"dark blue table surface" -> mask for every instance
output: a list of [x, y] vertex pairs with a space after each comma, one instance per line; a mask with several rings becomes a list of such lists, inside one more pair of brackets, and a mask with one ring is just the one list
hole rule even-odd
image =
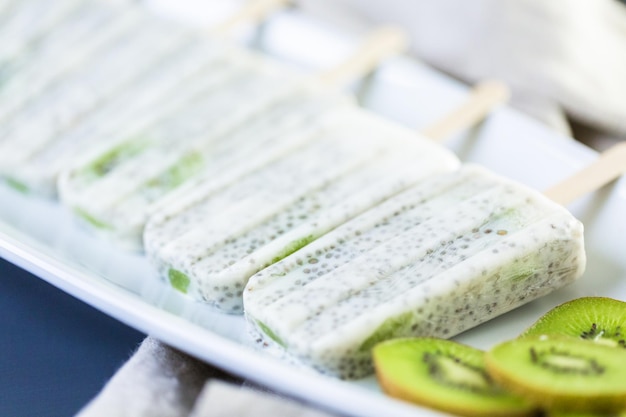
[[39, 417], [72, 416], [98, 392], [106, 382], [131, 354], [145, 336], [61, 291], [40, 279], [0, 258], [0, 417]]

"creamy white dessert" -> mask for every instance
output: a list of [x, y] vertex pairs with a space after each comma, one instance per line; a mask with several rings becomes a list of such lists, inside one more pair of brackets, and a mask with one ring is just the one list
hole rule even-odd
[[296, 148], [270, 164], [254, 171], [230, 185], [222, 188], [210, 182], [186, 189], [149, 219], [144, 236], [146, 253], [164, 278], [175, 288], [224, 312], [242, 313], [242, 290], [250, 276], [312, 242], [348, 220], [430, 175], [455, 169], [459, 161], [450, 152], [413, 132], [355, 108], [346, 108], [316, 130]]
[[[92, 11], [77, 14], [42, 38], [33, 54], [24, 54], [24, 60], [16, 63], [15, 68], [9, 67], [9, 73], [0, 88], [0, 119], [3, 123], [0, 129], [0, 133], [3, 137], [9, 129], [7, 122], [13, 119], [14, 115], [32, 100], [36, 100], [43, 91], [57, 84], [69, 81], [96, 58], [102, 59], [105, 54], [114, 49], [120, 50], [122, 43], [145, 23], [155, 20], [133, 7], [122, 9], [98, 5]], [[83, 20], [87, 28], [83, 27], [73, 19]], [[76, 31], [84, 35], [78, 39]], [[75, 24], [70, 26], [70, 21]]]
[[[192, 40], [189, 32], [156, 20], [143, 22], [133, 33], [121, 38], [99, 51], [79, 69], [69, 76], [57, 81], [50, 85], [29, 101], [5, 123], [0, 148], [0, 154], [11, 160], [16, 167], [26, 163], [35, 154], [57, 139], [58, 134], [74, 124], [86, 114], [99, 107], [106, 99], [117, 95], [150, 72], [164, 65], [181, 48]], [[4, 166], [4, 161], [0, 159], [0, 165]]]
[[36, 48], [38, 43], [61, 22], [85, 4], [85, 0], [60, 0], [53, 2], [46, 0], [37, 0], [9, 1], [4, 0], [0, 5], [0, 64], [4, 64], [6, 60], [13, 58], [22, 53], [27, 52], [29, 48]]
[[[27, 61], [62, 39], [66, 41], [66, 47], [72, 47], [72, 43], [81, 40], [74, 35], [80, 34], [82, 26], [90, 26], [97, 22], [99, 18], [105, 18], [108, 13], [119, 11], [119, 9], [111, 6], [100, 1], [88, 2], [84, 0], [62, 0], [54, 4], [48, 1], [36, 0], [28, 0], [23, 2], [18, 2], [3, 15], [0, 24], [0, 62], [4, 70], [7, 64], [13, 65]], [[58, 53], [63, 53], [63, 49], [59, 49]]]
[[535, 191], [475, 166], [466, 166], [459, 171], [425, 181], [348, 222], [286, 258], [251, 277], [243, 294], [246, 317], [266, 342], [279, 346], [295, 358], [320, 371], [346, 378], [359, 378], [372, 372], [370, 349], [378, 342], [395, 337], [414, 336], [451, 337], [572, 282], [581, 275], [585, 267], [583, 225], [566, 210]]
[[12, 8], [18, 3], [14, 0], [10, 1], [11, 0], [5, 0], [1, 2], [0, 3], [0, 24], [4, 23], [6, 17], [8, 17], [12, 10]]

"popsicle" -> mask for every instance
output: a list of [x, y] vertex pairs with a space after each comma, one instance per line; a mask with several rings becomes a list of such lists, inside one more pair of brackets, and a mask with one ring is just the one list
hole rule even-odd
[[264, 341], [279, 346], [303, 363], [322, 372], [345, 378], [357, 378], [371, 373], [370, 350], [376, 343], [390, 338], [413, 335], [448, 338], [566, 285], [580, 277], [585, 267], [583, 225], [563, 207], [535, 191], [476, 166], [467, 165], [458, 171], [430, 178], [346, 223], [295, 253], [251, 277], [243, 293], [246, 318]]

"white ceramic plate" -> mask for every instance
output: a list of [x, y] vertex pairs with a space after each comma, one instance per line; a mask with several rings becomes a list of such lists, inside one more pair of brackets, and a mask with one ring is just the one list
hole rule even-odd
[[[258, 350], [248, 335], [243, 318], [216, 313], [197, 303], [191, 302], [160, 281], [141, 255], [124, 253], [106, 243], [94, 239], [76, 226], [68, 213], [56, 203], [22, 195], [0, 184], [0, 255], [65, 291], [125, 323], [221, 368], [284, 393], [346, 415], [365, 417], [394, 416], [436, 416], [440, 413], [390, 399], [380, 392], [373, 378], [350, 382], [338, 381], [281, 362]], [[588, 258], [588, 270], [579, 282], [458, 336], [456, 340], [481, 348], [489, 348], [492, 344], [515, 336], [547, 310], [564, 301], [585, 295], [603, 295], [626, 300], [626, 185], [623, 179], [572, 204], [569, 209], [585, 223]], [[548, 187], [593, 160], [597, 154], [569, 138], [552, 133], [537, 123], [504, 106], [478, 128], [444, 142], [464, 160], [481, 163], [495, 171], [539, 189]], [[418, 128], [425, 126], [462, 101], [468, 92], [466, 87], [410, 59], [399, 58], [386, 63], [370, 82], [363, 98], [364, 105], [404, 124]], [[296, 65], [313, 68], [323, 67], [344, 54], [354, 42], [355, 38], [339, 36], [294, 12], [274, 18], [267, 28], [262, 45], [269, 53], [290, 60]], [[306, 55], [301, 52], [304, 44], [308, 45]]]

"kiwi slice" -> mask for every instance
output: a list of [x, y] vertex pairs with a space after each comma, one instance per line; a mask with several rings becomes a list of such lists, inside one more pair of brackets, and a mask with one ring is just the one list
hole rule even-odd
[[562, 304], [549, 311], [530, 327], [522, 333], [522, 337], [541, 334], [554, 335], [563, 335], [576, 337], [611, 346], [626, 348], [626, 302], [604, 297], [582, 297]]
[[486, 369], [498, 383], [510, 390], [549, 410], [557, 410], [583, 412], [616, 412], [626, 409], [626, 352], [620, 349], [567, 336], [550, 336], [540, 335], [521, 338], [499, 344], [486, 353]]
[[528, 416], [536, 414], [536, 408], [529, 402], [515, 395], [508, 393], [494, 382], [485, 370], [483, 351], [448, 340], [431, 338], [403, 338], [391, 340], [377, 344], [372, 351], [377, 378], [382, 389], [391, 396], [440, 410], [466, 416]]

